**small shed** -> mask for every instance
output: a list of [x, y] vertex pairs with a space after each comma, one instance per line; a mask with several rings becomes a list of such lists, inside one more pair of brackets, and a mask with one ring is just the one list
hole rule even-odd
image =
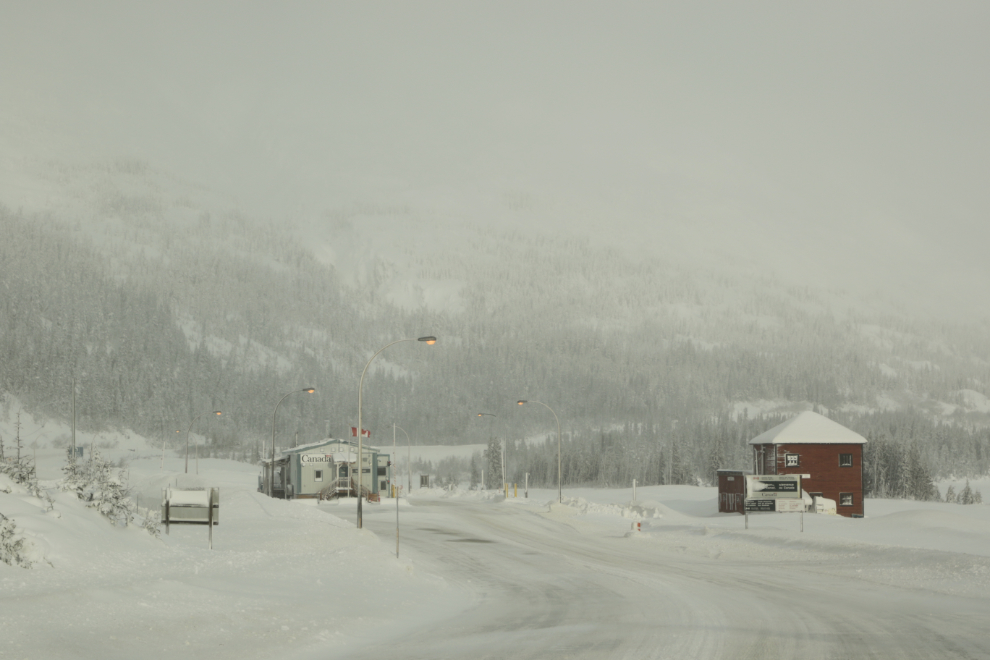
[[802, 487], [812, 498], [825, 498], [836, 501], [838, 514], [851, 517], [862, 517], [864, 513], [863, 448], [867, 441], [863, 436], [820, 414], [810, 411], [806, 411], [748, 441], [753, 448], [754, 474], [762, 475], [803, 474]]
[[752, 474], [751, 471], [743, 470], [717, 469], [718, 485], [718, 511], [722, 513], [744, 513], [746, 489], [746, 475]]

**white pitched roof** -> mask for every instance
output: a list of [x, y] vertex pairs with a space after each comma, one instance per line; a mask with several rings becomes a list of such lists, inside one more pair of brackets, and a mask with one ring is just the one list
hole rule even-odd
[[810, 411], [806, 411], [750, 440], [748, 444], [771, 444], [794, 443], [817, 444], [865, 444], [868, 440], [859, 434], [817, 413]]

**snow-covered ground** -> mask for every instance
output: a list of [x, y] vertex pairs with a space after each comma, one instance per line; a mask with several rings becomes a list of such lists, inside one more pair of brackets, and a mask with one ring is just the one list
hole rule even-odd
[[[170, 450], [162, 468], [160, 452], [131, 433], [103, 439], [106, 456], [127, 462], [131, 484], [143, 507], [157, 503], [163, 485], [220, 487], [222, 509], [211, 552], [204, 526], [175, 526], [158, 540], [138, 526], [118, 529], [67, 493], [56, 493], [52, 512], [7, 479], [0, 481], [0, 512], [13, 519], [30, 546], [32, 570], [0, 564], [0, 658], [148, 658], [377, 657], [401, 652], [404, 657], [724, 657], [781, 657], [818, 648], [809, 657], [842, 657], [852, 634], [868, 655], [886, 647], [898, 657], [990, 657], [990, 642], [981, 642], [990, 606], [990, 506], [867, 499], [865, 519], [805, 515], [802, 533], [799, 514], [751, 515], [747, 531], [742, 516], [717, 513], [715, 489], [684, 486], [639, 487], [633, 503], [631, 489], [565, 488], [561, 505], [555, 489], [531, 489], [528, 498], [460, 490], [418, 489], [398, 504], [402, 546], [395, 558], [395, 500], [365, 506], [365, 530], [355, 529], [355, 502], [274, 501], [256, 492], [258, 468], [226, 460], [200, 460], [198, 475]], [[53, 487], [66, 454], [47, 440], [34, 446], [42, 483]], [[24, 436], [61, 435], [65, 429], [22, 418]], [[970, 483], [990, 496], [990, 478]], [[423, 453], [435, 461], [443, 452], [436, 447]], [[8, 452], [11, 435], [2, 428]]]

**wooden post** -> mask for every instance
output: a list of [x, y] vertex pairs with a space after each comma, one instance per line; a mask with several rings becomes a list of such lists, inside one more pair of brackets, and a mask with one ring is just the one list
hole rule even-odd
[[170, 525], [170, 502], [167, 491], [166, 489], [165, 510], [165, 518], [166, 534], [169, 535]]

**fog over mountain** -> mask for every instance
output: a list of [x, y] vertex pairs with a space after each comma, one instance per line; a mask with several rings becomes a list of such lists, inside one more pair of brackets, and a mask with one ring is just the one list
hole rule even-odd
[[[154, 417], [188, 418], [199, 397], [242, 399], [241, 439], [262, 436], [268, 399], [303, 373], [322, 382], [323, 411], [300, 412], [313, 434], [329, 409], [349, 414], [355, 379], [365, 358], [397, 333], [447, 332], [449, 351], [431, 376], [423, 358], [396, 356], [386, 371], [396, 387], [380, 425], [400, 411], [442, 440], [461, 441], [469, 431], [458, 410], [542, 392], [570, 408], [577, 432], [641, 424], [669, 429], [673, 419], [737, 414], [746, 402], [765, 400], [855, 414], [897, 410], [982, 425], [986, 417], [990, 261], [986, 260], [990, 94], [983, 82], [990, 63], [990, 10], [982, 3], [675, 4], [645, 3], [210, 3], [36, 2], [0, 6], [0, 204], [9, 237], [4, 284], [23, 298], [8, 309], [6, 391], [63, 414], [65, 397], [46, 393], [86, 360], [37, 356], [38, 337], [89, 346], [90, 368], [122, 397], [92, 402], [90, 421], [150, 428]], [[144, 411], [114, 376], [121, 366], [92, 356], [104, 317], [89, 319], [86, 339], [52, 330], [51, 290], [76, 291], [70, 262], [119, 296], [180, 327], [190, 354], [167, 332], [156, 339], [162, 361], [144, 375], [197, 374], [191, 391], [180, 383]], [[424, 381], [442, 392], [440, 412], [425, 413]], [[66, 301], [65, 318], [80, 319], [94, 310]], [[49, 283], [30, 281], [27, 269], [49, 266]]]
[[355, 204], [382, 203], [479, 223], [502, 222], [506, 203], [532, 207], [530, 223], [551, 231], [581, 231], [650, 254], [720, 262], [727, 256], [759, 264], [803, 283], [886, 292], [923, 310], [956, 315], [988, 311], [982, 284], [990, 273], [980, 248], [987, 236], [987, 117], [988, 11], [981, 3], [911, 3], [671, 6], [651, 4], [500, 3], [484, 6], [443, 3], [392, 4], [310, 3], [287, 7], [261, 3], [10, 3], [2, 9], [3, 148], [8, 169], [12, 155], [57, 158], [137, 157], [185, 178], [230, 193], [247, 210], [282, 219], [319, 218], [326, 211]]

